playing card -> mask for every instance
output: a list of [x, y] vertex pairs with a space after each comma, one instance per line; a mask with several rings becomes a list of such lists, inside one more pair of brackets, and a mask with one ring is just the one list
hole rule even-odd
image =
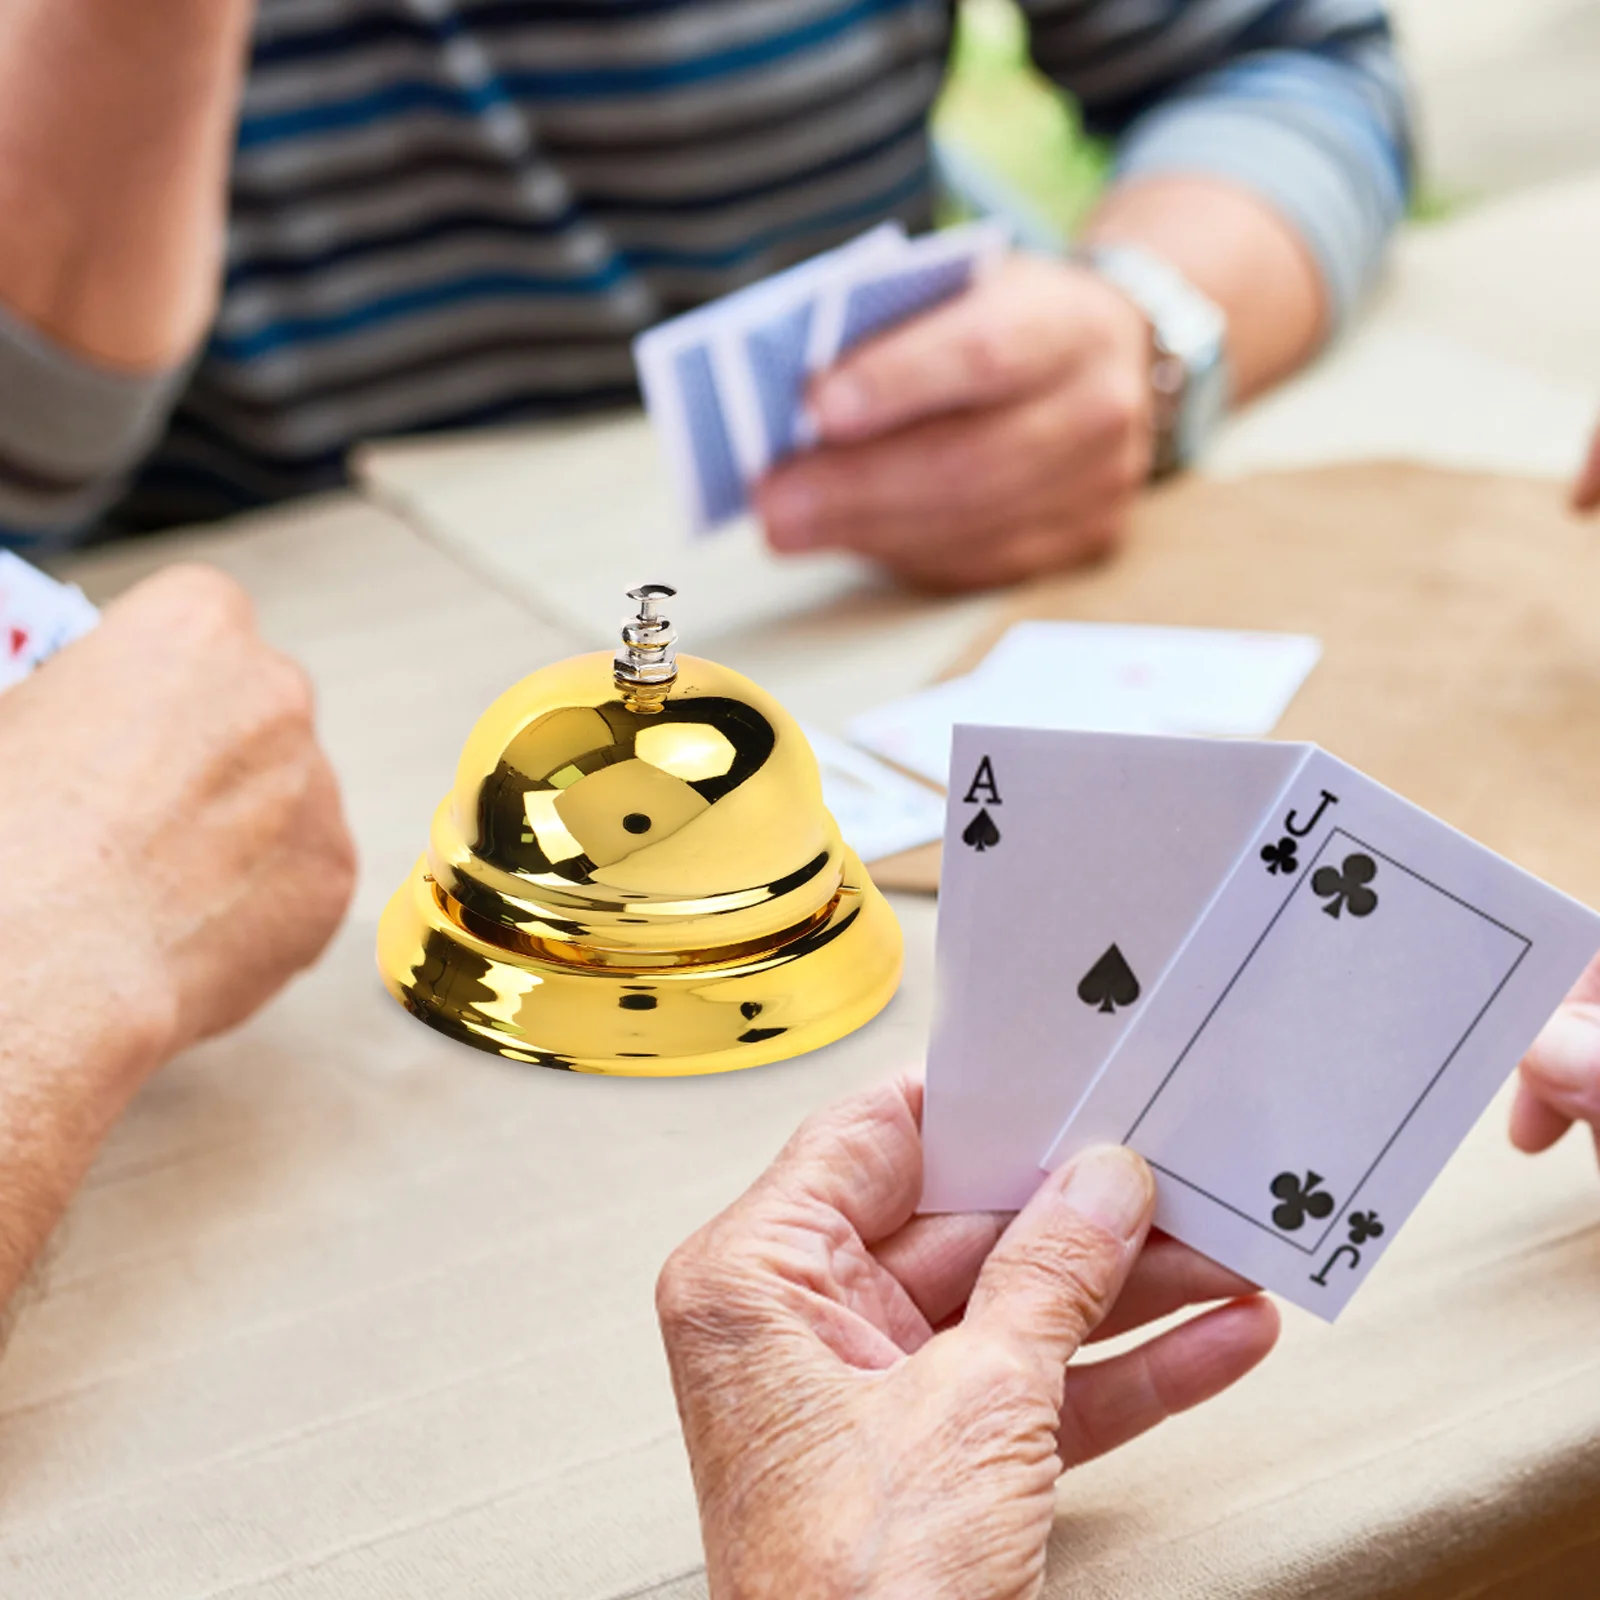
[[955, 297], [970, 285], [982, 269], [1002, 256], [1009, 245], [1009, 230], [998, 221], [980, 221], [905, 241], [895, 249], [855, 258], [823, 291], [813, 331], [810, 358], [811, 371], [822, 371], [866, 339], [902, 323]]
[[1024, 621], [1010, 627], [981, 666], [985, 680], [1000, 693], [1016, 694], [1024, 683], [1057, 680], [1072, 687], [1078, 705], [1057, 698], [1052, 708], [1056, 715], [1082, 713], [1091, 703], [1116, 702], [1121, 713], [1148, 723], [1155, 732], [1259, 739], [1274, 728], [1322, 656], [1321, 642], [1315, 636], [1256, 631], [1108, 623]]
[[753, 484], [775, 463], [816, 441], [805, 416], [806, 385], [820, 368], [814, 345], [820, 303], [836, 283], [852, 280], [872, 264], [895, 256], [907, 246], [904, 231], [897, 222], [880, 226], [856, 240], [710, 308], [719, 384], [725, 397], [746, 484]]
[[751, 378], [769, 459], [778, 461], [800, 448], [805, 389], [810, 377], [808, 351], [817, 314], [817, 300], [807, 296], [742, 332], [747, 369]]
[[[635, 362], [645, 403], [661, 440], [695, 537], [708, 536], [749, 509], [749, 486], [775, 457], [769, 450], [755, 375], [743, 365], [742, 338], [746, 325], [761, 325], [815, 299], [821, 286], [852, 259], [870, 257], [905, 238], [899, 223], [886, 223], [848, 244], [652, 328], [635, 340]], [[805, 380], [803, 373], [795, 389], [793, 409], [800, 406]]]
[[737, 457], [729, 420], [717, 387], [713, 347], [708, 331], [683, 330], [639, 349], [636, 356], [641, 385], [653, 421], [664, 442], [669, 464], [684, 504], [690, 508], [691, 532], [699, 535], [738, 516], [747, 506], [747, 492]]
[[1253, 738], [1269, 734], [1320, 657], [1320, 642], [1311, 636], [1203, 629], [1043, 621], [1014, 624], [975, 671], [857, 715], [846, 728], [851, 741], [938, 783], [948, 768], [951, 730], [959, 722], [1061, 729]]
[[942, 794], [814, 727], [806, 726], [804, 730], [819, 763], [824, 801], [839, 826], [843, 839], [868, 864], [936, 840], [942, 835], [946, 805]]
[[1600, 944], [1600, 918], [1320, 750], [1313, 750], [1263, 822], [1228, 882], [1045, 1159], [1053, 1167], [1091, 1143], [1127, 1142], [1147, 1157], [1159, 1176], [1157, 1224], [1196, 1248], [1331, 1321], [1346, 1304]]
[[929, 1055], [924, 1119], [926, 1211], [1013, 1209], [1037, 1187], [1041, 1154], [1148, 999], [1307, 751], [1301, 746], [963, 726], [957, 729], [951, 768], [936, 956], [939, 1000]]
[[0, 551], [0, 691], [20, 681], [55, 653], [90, 630], [98, 621], [99, 613], [76, 586], [59, 583], [10, 552]]
[[1007, 234], [997, 223], [974, 224], [908, 241], [898, 223], [888, 223], [833, 251], [648, 331], [635, 343], [635, 359], [647, 407], [660, 433], [695, 536], [710, 535], [749, 509], [749, 489], [774, 463], [817, 442], [815, 430], [805, 410], [805, 393], [810, 380], [854, 344], [949, 298], [967, 286], [985, 263], [1004, 251]]

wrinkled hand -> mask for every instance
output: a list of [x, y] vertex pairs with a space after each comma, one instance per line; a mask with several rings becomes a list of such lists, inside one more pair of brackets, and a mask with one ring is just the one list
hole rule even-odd
[[1538, 1153], [1554, 1145], [1576, 1121], [1588, 1124], [1594, 1130], [1597, 1151], [1600, 1155], [1600, 958], [1599, 954], [1535, 1042], [1522, 1063], [1510, 1130], [1514, 1145], [1527, 1153]]
[[1094, 1150], [1048, 1181], [1018, 1217], [914, 1217], [921, 1186], [920, 1087], [908, 1081], [855, 1097], [807, 1122], [753, 1189], [676, 1251], [659, 1280], [658, 1305], [698, 1494], [713, 1600], [820, 1600], [824, 1597], [1001, 1600], [1038, 1594], [1059, 1474], [1226, 1388], [1264, 1357], [1277, 1336], [1277, 1312], [1262, 1298], [1239, 1299], [1101, 1363], [1067, 1365], [1088, 1337], [1126, 1331], [1192, 1303], [1252, 1293], [1248, 1284], [1164, 1237], [1143, 1246], [1155, 1197], [1148, 1168], [1125, 1150]]
[[29, 889], [25, 930], [45, 983], [51, 972], [80, 974], [77, 1005], [115, 1004], [123, 1027], [147, 1037], [146, 1065], [243, 1020], [322, 949], [344, 912], [353, 885], [354, 857], [332, 772], [315, 739], [309, 684], [299, 667], [266, 645], [256, 632], [249, 600], [233, 581], [208, 568], [180, 567], [166, 570], [109, 606], [99, 627], [0, 698], [0, 872]]
[[1015, 256], [955, 301], [860, 347], [817, 381], [810, 398], [823, 446], [780, 465], [757, 491], [758, 507], [774, 550], [847, 549], [869, 556], [911, 582], [946, 591], [1006, 583], [1093, 557], [1110, 547], [1150, 468], [1153, 434], [1149, 326], [1130, 300], [1089, 270], [1066, 262]]

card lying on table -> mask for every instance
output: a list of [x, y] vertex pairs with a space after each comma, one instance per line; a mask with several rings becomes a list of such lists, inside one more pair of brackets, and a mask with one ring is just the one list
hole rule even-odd
[[646, 331], [635, 343], [635, 359], [645, 403], [664, 447], [695, 537], [713, 534], [749, 509], [751, 488], [773, 465], [816, 441], [804, 400], [809, 382], [854, 346], [958, 295], [1006, 247], [1007, 233], [996, 223], [976, 223], [913, 239], [891, 222], [839, 248]]
[[942, 831], [945, 806], [943, 794], [811, 725], [803, 729], [818, 761], [824, 801], [839, 827], [843, 838], [864, 863], [870, 863], [938, 839]]
[[1014, 1207], [1048, 1168], [1092, 1143], [1127, 1142], [1147, 1157], [1159, 1177], [1158, 1226], [1330, 1321], [1350, 1298], [1600, 944], [1600, 918], [1315, 747], [962, 727], [956, 736], [939, 933], [940, 1015], [928, 1062], [926, 1209]]
[[1026, 621], [1013, 624], [975, 670], [858, 714], [846, 728], [852, 741], [938, 784], [948, 773], [952, 728], [962, 723], [1126, 733], [1258, 737], [1271, 732], [1320, 658], [1321, 642], [1311, 636], [1216, 629], [1061, 621]]
[[76, 586], [62, 584], [11, 553], [0, 550], [0, 691], [22, 680], [51, 656], [95, 627], [100, 614]]

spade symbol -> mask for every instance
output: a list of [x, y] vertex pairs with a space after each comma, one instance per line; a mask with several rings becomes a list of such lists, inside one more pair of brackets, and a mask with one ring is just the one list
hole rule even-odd
[[962, 834], [963, 842], [980, 853], [997, 845], [1001, 839], [1000, 832], [986, 808], [979, 811]]
[[1118, 1008], [1131, 1005], [1139, 999], [1141, 991], [1140, 984], [1117, 945], [1113, 943], [1082, 979], [1077, 992], [1083, 1002], [1105, 1014], [1113, 1014]]

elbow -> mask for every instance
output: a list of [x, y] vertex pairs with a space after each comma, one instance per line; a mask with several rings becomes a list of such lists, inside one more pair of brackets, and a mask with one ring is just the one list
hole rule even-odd
[[23, 548], [70, 542], [91, 527], [157, 441], [188, 374], [187, 363], [143, 373], [118, 372], [64, 348], [0, 305], [0, 544]]

